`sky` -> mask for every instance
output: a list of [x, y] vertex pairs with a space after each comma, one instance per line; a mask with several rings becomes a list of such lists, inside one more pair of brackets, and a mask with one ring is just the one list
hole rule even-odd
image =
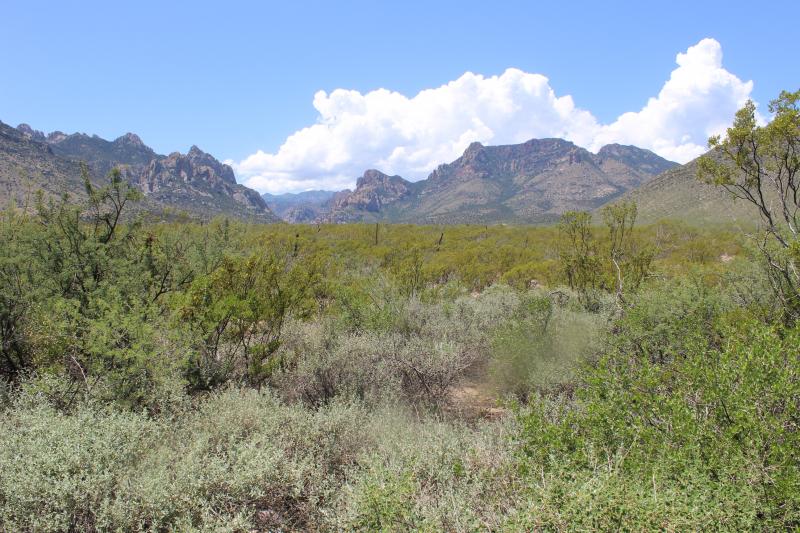
[[518, 143], [533, 137], [558, 136], [594, 151], [610, 141], [637, 145], [682, 163], [702, 152], [708, 135], [722, 131], [743, 102], [752, 97], [767, 118], [767, 102], [783, 89], [800, 89], [800, 41], [796, 37], [796, 2], [771, 1], [767, 11], [750, 2], [620, 2], [456, 1], [222, 2], [40, 2], [0, 0], [0, 120], [13, 125], [25, 122], [42, 131], [84, 132], [112, 139], [131, 130], [159, 153], [185, 152], [193, 143], [234, 167], [239, 181], [266, 193], [351, 187], [364, 169], [373, 168], [415, 180], [424, 178], [436, 165], [454, 160], [473, 140], [488, 144]]

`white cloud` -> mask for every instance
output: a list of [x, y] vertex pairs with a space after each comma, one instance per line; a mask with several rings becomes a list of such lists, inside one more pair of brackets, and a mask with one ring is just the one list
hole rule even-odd
[[414, 180], [423, 178], [440, 163], [453, 161], [473, 140], [488, 144], [519, 143], [532, 138], [562, 137], [594, 151], [613, 141], [650, 149], [668, 159], [685, 162], [702, 153], [708, 137], [723, 130], [751, 94], [752, 82], [744, 82], [723, 68], [721, 45], [713, 39], [705, 39], [676, 56], [677, 66], [656, 97], [651, 98], [640, 111], [624, 113], [612, 124], [601, 125], [590, 112], [576, 107], [571, 96], [556, 96], [546, 77], [511, 68], [498, 76], [487, 77], [469, 72], [441, 87], [424, 90], [412, 98], [382, 88], [363, 94], [357, 91], [337, 89], [328, 94], [322, 90], [315, 94], [313, 104], [319, 114], [317, 123], [291, 134], [276, 153], [258, 152], [233, 165], [241, 181], [259, 191], [280, 192], [317, 188], [338, 189], [351, 186], [366, 168], [375, 168]]
[[623, 114], [612, 124], [603, 126], [590, 145], [590, 149], [597, 149], [610, 142], [633, 144], [650, 149], [663, 157], [680, 162], [686, 162], [703, 153], [709, 136], [722, 133], [730, 124], [737, 109], [741, 108], [750, 96], [753, 84], [751, 80], [745, 83], [722, 67], [722, 50], [719, 43], [712, 39], [704, 39], [683, 53], [678, 53], [676, 60], [678, 65], [662, 88], [657, 97], [651, 98], [642, 110]]

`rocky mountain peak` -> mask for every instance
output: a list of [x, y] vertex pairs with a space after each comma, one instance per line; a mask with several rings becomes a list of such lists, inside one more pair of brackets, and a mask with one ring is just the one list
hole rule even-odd
[[618, 156], [625, 155], [628, 151], [627, 149], [632, 148], [629, 146], [627, 146], [616, 143], [612, 143], [604, 146], [597, 152], [597, 155], [610, 157], [611, 156]]
[[617, 144], [604, 145], [597, 153], [596, 158], [600, 164], [612, 161], [628, 166], [638, 171], [653, 175], [659, 174], [678, 165], [661, 157], [651, 151], [634, 146]]
[[378, 213], [384, 207], [407, 197], [411, 194], [411, 183], [399, 176], [390, 176], [375, 169], [368, 169], [357, 181], [357, 185], [354, 191], [344, 191], [335, 195], [331, 200], [331, 206], [329, 220], [336, 222], [348, 221], [353, 213], [360, 212]]
[[173, 152], [169, 156], [153, 158], [136, 179], [137, 185], [150, 197], [169, 199], [170, 203], [191, 203], [201, 210], [205, 205], [211, 213], [221, 205], [225, 205], [227, 209], [240, 213], [244, 213], [264, 219], [275, 219], [263, 199], [257, 192], [237, 183], [231, 166], [222, 163], [193, 145], [187, 154]]
[[225, 179], [235, 183], [235, 179], [233, 171], [230, 166], [219, 161], [211, 155], [201, 149], [197, 145], [192, 145], [185, 157], [192, 161], [193, 164], [198, 165], [203, 165], [211, 167], [221, 175]]
[[185, 182], [190, 183], [198, 181], [205, 182], [213, 186], [222, 182], [232, 185], [236, 184], [235, 176], [232, 168], [228, 165], [222, 163], [209, 154], [202, 151], [196, 146], [192, 146], [188, 153], [184, 155], [175, 151], [165, 158], [152, 160], [146, 172], [148, 176], [178, 177]]
[[371, 180], [388, 177], [387, 175], [383, 173], [376, 169], [368, 169], [363, 173], [363, 177], [359, 179]]
[[66, 139], [68, 135], [60, 131], [55, 131], [47, 134], [46, 142], [53, 144], [58, 143]]
[[476, 154], [484, 149], [484, 145], [478, 141], [470, 143], [462, 156], [467, 157]]
[[39, 141], [44, 141], [46, 138], [43, 132], [38, 130], [34, 130], [31, 126], [25, 123], [22, 123], [17, 126], [17, 130], [22, 133], [25, 138], [34, 140]]
[[396, 222], [435, 223], [516, 221], [527, 222], [547, 222], [555, 220], [566, 210], [590, 210], [615, 198], [650, 179], [664, 169], [676, 165], [647, 150], [617, 144], [604, 147], [596, 154], [567, 140], [556, 138], [533, 139], [517, 144], [486, 146], [478, 142], [471, 143], [459, 158], [450, 163], [440, 165], [424, 180], [412, 184], [399, 176], [390, 176], [375, 169], [369, 169], [358, 178], [355, 190], [336, 193], [330, 200], [291, 201], [292, 210], [284, 209], [283, 219], [293, 221], [310, 220], [340, 222], [390, 220]]
[[405, 180], [398, 176], [390, 176], [375, 169], [369, 169], [364, 172], [362, 176], [357, 179], [357, 185], [356, 189], [367, 187], [382, 187], [392, 186], [393, 182], [400, 180], [404, 182]]
[[192, 145], [190, 149], [187, 154], [188, 156], [197, 157], [207, 156], [210, 154], [208, 154], [202, 150], [196, 145]]
[[121, 136], [114, 141], [115, 144], [127, 145], [137, 147], [145, 147], [145, 145], [139, 136], [133, 133], [129, 132], [122, 136]]

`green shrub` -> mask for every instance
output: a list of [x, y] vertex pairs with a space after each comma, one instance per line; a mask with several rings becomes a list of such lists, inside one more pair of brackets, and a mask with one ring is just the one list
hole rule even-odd
[[[541, 404], [523, 416], [523, 455], [532, 473], [540, 468], [556, 477], [567, 475], [585, 485], [597, 483], [602, 505], [584, 513], [584, 522], [576, 514], [565, 517], [565, 524], [580, 524], [599, 529], [610, 527], [632, 528], [705, 529], [717, 523], [724, 529], [788, 529], [800, 525], [800, 489], [797, 418], [800, 412], [798, 380], [800, 330], [778, 328], [751, 320], [733, 323], [723, 315], [727, 307], [717, 294], [687, 291], [685, 286], [640, 297], [635, 307], [617, 323], [613, 346], [585, 373], [586, 386], [579, 391], [580, 402], [566, 409], [549, 411]], [[626, 514], [614, 517], [622, 509]]]
[[[498, 530], [510, 509], [522, 503], [517, 499], [519, 478], [514, 468], [513, 455], [513, 427], [506, 423], [481, 424], [471, 427], [425, 418], [421, 419], [393, 410], [372, 418], [374, 424], [369, 430], [376, 437], [375, 446], [365, 451], [359, 460], [359, 468], [352, 470], [347, 483], [334, 501], [335, 519], [330, 525], [330, 530], [389, 531], [461, 531]], [[391, 422], [385, 417], [391, 414]]]
[[0, 524], [9, 531], [122, 530], [182, 530], [224, 527], [229, 530], [257, 527], [313, 528], [324, 518], [320, 506], [362, 448], [369, 445], [370, 436], [362, 430], [365, 411], [356, 405], [335, 403], [317, 412], [282, 405], [268, 394], [231, 390], [213, 396], [179, 418], [157, 418], [100, 407], [91, 403], [79, 405], [70, 416], [60, 413], [35, 396], [19, 398], [15, 407], [0, 417]]
[[571, 390], [575, 381], [578, 368], [598, 349], [603, 329], [603, 316], [581, 310], [572, 310], [553, 303], [549, 296], [529, 296], [516, 317], [500, 326], [493, 335], [489, 373], [493, 387], [500, 396], [511, 396], [525, 403], [530, 395], [566, 392]]

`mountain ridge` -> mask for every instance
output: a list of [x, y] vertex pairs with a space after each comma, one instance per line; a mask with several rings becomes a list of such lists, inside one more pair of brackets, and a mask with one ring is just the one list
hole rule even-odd
[[264, 193], [261, 195], [269, 208], [278, 216], [283, 220], [292, 223], [312, 222], [322, 215], [327, 203], [336, 193], [336, 191], [313, 190], [296, 193], [286, 193], [274, 195], [269, 193]]
[[186, 153], [157, 154], [134, 133], [126, 133], [111, 141], [86, 133], [41, 132], [24, 123], [14, 128], [0, 121], [0, 203], [22, 202], [27, 194], [39, 188], [51, 196], [66, 193], [79, 197], [84, 194], [80, 166], [85, 161], [93, 181], [98, 182], [113, 168], [119, 168], [124, 178], [144, 192], [143, 210], [169, 217], [183, 211], [200, 220], [222, 215], [258, 222], [274, 222], [281, 219], [295, 223], [393, 222], [408, 223], [548, 223], [556, 220], [567, 210], [597, 211], [601, 206], [622, 199], [638, 202], [641, 223], [669, 217], [708, 222], [753, 219], [746, 206], [733, 202], [725, 191], [697, 181], [696, 160], [684, 165], [670, 162], [650, 151], [633, 146], [609, 143], [595, 153], [559, 138], [532, 139], [523, 143], [492, 146], [472, 142], [458, 159], [438, 165], [425, 179], [412, 182], [398, 175], [391, 176], [376, 169], [367, 169], [357, 180], [353, 190], [333, 191], [310, 191], [282, 195], [260, 194], [236, 182], [234, 170], [193, 144]]
[[317, 217], [316, 222], [369, 222], [373, 221], [431, 223], [484, 223], [505, 222], [538, 223], [554, 221], [566, 210], [591, 210], [620, 196], [662, 172], [678, 165], [647, 150], [632, 146], [610, 145], [603, 147], [595, 154], [564, 139], [532, 139], [520, 144], [486, 146], [477, 142], [470, 144], [461, 156], [452, 162], [439, 165], [426, 179], [411, 183], [399, 176], [389, 176], [376, 170], [369, 170], [358, 180], [355, 190], [336, 193], [326, 206], [322, 206], [323, 214]]
[[119, 168], [124, 178], [143, 192], [145, 197], [141, 209], [163, 217], [183, 212], [194, 218], [205, 219], [221, 215], [259, 222], [275, 222], [280, 220], [271, 211], [257, 192], [237, 183], [233, 169], [193, 145], [186, 154], [175, 152], [166, 156], [158, 154], [144, 143], [137, 134], [127, 133], [111, 141], [81, 133], [68, 134], [58, 131], [46, 134], [22, 123], [16, 129], [0, 121], [0, 177], [4, 186], [0, 190], [0, 203], [6, 204], [10, 201], [21, 202], [28, 189], [40, 189], [51, 195], [60, 195], [66, 192], [77, 197], [85, 196], [80, 164], [85, 163], [92, 181], [99, 183], [114, 168]]

